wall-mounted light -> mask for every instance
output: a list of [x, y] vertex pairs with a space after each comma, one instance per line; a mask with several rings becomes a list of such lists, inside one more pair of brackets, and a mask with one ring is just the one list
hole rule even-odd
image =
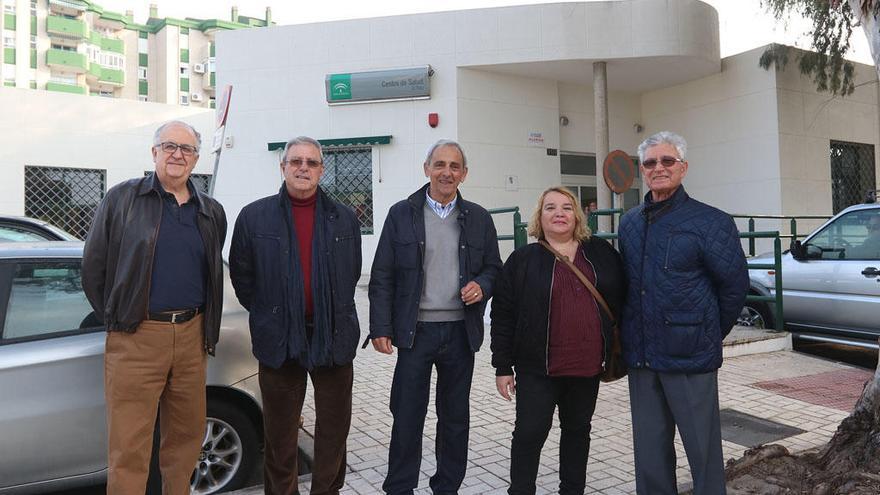
[[633, 127], [636, 134], [643, 132], [644, 128], [640, 123], [634, 123]]
[[429, 113], [428, 116], [428, 123], [431, 128], [435, 128], [438, 126], [439, 122], [439, 117], [438, 113]]
[[566, 127], [569, 123], [569, 118], [566, 116], [563, 115], [559, 117], [559, 120], [560, 126]]

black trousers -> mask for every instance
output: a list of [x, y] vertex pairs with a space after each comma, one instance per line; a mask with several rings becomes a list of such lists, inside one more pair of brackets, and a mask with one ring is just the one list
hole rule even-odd
[[559, 494], [584, 494], [586, 473], [590, 442], [591, 421], [597, 401], [599, 382], [598, 377], [549, 377], [542, 374], [524, 372], [515, 375], [516, 394], [516, 416], [511, 449], [510, 477], [511, 483], [508, 493], [512, 495], [536, 494], [536, 480], [541, 452], [552, 424], [553, 414], [557, 407], [561, 433], [559, 452]]

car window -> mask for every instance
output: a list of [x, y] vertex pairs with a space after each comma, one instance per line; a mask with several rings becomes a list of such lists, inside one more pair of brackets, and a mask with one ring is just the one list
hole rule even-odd
[[821, 259], [841, 260], [846, 259], [871, 260], [880, 260], [880, 209], [865, 210], [855, 211], [842, 215], [825, 227], [810, 239], [807, 246], [808, 252], [821, 253]]
[[81, 283], [81, 262], [66, 261], [50, 262], [23, 262], [16, 265], [13, 276], [3, 329], [3, 340], [40, 336], [80, 329], [96, 328], [101, 325], [94, 317], [93, 311], [84, 294]]
[[40, 235], [31, 231], [17, 227], [8, 225], [0, 225], [0, 242], [28, 242], [50, 240], [48, 237]]

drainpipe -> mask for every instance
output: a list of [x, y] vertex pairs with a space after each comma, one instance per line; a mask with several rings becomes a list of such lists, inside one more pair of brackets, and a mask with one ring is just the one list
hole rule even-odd
[[239, 15], [238, 14], [238, 7], [236, 6], [232, 6], [231, 9], [231, 21], [234, 22], [238, 22]]

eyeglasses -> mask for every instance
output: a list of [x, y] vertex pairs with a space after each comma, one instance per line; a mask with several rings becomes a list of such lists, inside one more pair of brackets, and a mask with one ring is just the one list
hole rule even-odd
[[312, 169], [317, 168], [322, 165], [322, 162], [312, 159], [308, 159], [302, 158], [296, 157], [298, 158], [286, 159], [281, 162], [286, 165], [292, 165], [297, 168], [299, 168], [305, 163], [308, 167]]
[[647, 169], [654, 169], [658, 163], [662, 164], [665, 168], [669, 168], [673, 166], [679, 162], [685, 162], [682, 159], [669, 156], [662, 156], [659, 160], [654, 158], [648, 159], [642, 162], [642, 166], [643, 166]]
[[190, 145], [182, 144], [178, 144], [174, 142], [168, 141], [167, 142], [163, 142], [158, 145], [162, 150], [170, 155], [172, 155], [178, 151], [178, 148], [184, 156], [191, 156], [199, 153], [199, 148]]

